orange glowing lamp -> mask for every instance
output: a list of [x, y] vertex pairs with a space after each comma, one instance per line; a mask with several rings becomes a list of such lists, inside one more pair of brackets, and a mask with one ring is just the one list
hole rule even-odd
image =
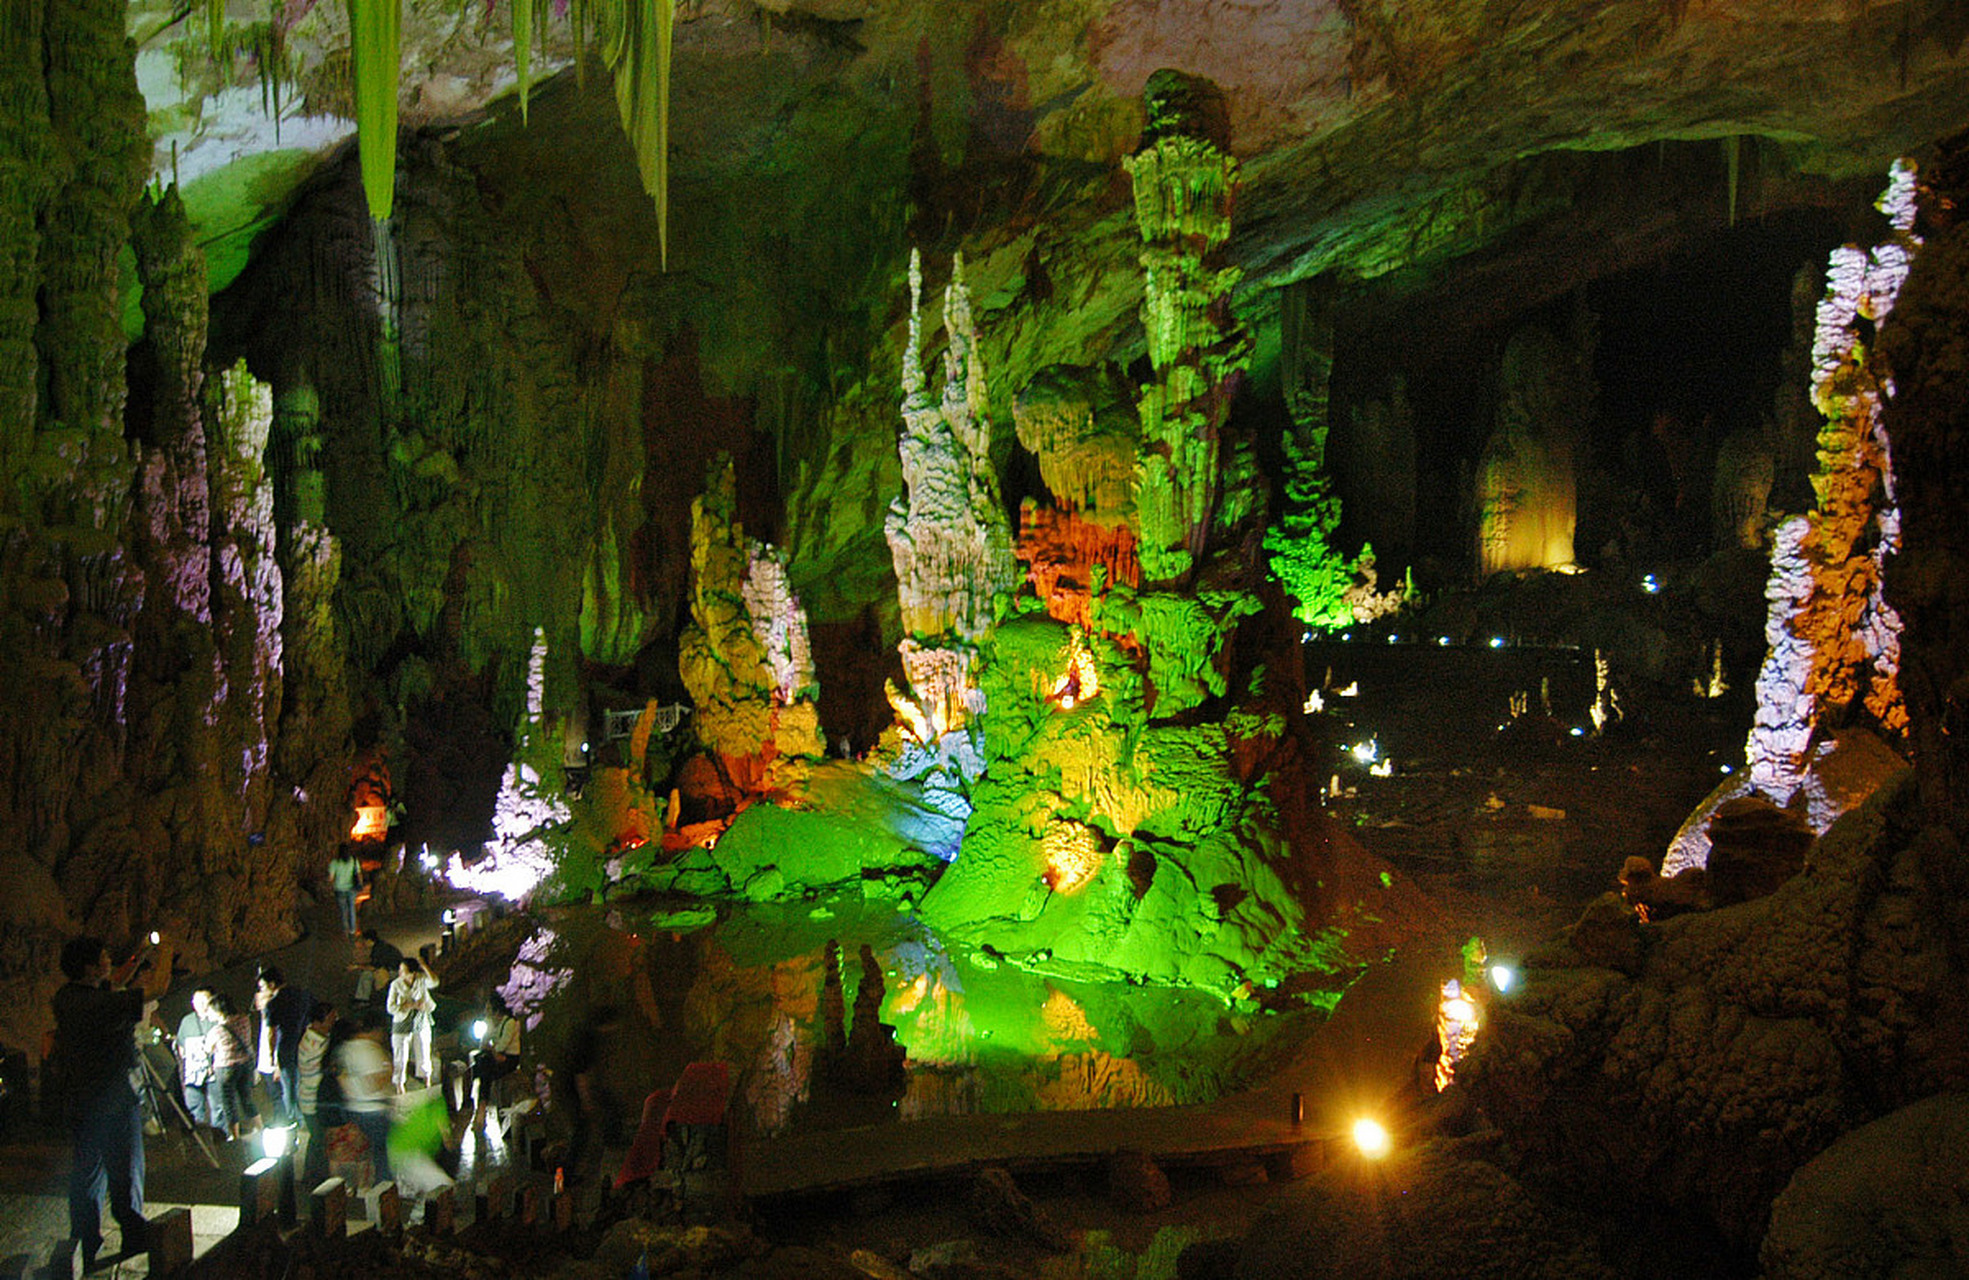
[[388, 827], [387, 806], [381, 804], [355, 805], [355, 821], [350, 832], [350, 839], [358, 841], [378, 841], [387, 837]]

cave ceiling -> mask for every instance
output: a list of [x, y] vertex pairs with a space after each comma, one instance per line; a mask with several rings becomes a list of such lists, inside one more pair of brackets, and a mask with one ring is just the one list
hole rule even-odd
[[[1126, 263], [1127, 197], [1118, 162], [1141, 138], [1144, 84], [1161, 67], [1205, 78], [1222, 95], [1212, 112], [1244, 170], [1233, 251], [1248, 295], [1316, 274], [1378, 283], [1381, 302], [1461, 281], [1455, 313], [1484, 314], [1527, 304], [1652, 257], [1730, 223], [1805, 205], [1849, 210], [1895, 155], [1921, 151], [1969, 121], [1965, 7], [1943, 0], [1079, 0], [1009, 3], [969, 0], [704, 0], [678, 7], [672, 102], [672, 160], [685, 272], [691, 271], [690, 192], [737, 180], [826, 183], [834, 171], [888, 184], [908, 239], [964, 248], [981, 266], [985, 307], [1031, 285], [1037, 240], [1113, 241], [1115, 262]], [[352, 134], [347, 9], [329, 0], [229, 0], [222, 39], [181, 0], [133, 0], [130, 15], [162, 173], [225, 187], [206, 205], [216, 284], [309, 170]], [[405, 0], [402, 121], [486, 155], [517, 146], [539, 182], [555, 156], [580, 150], [634, 171], [590, 37], [581, 89], [571, 86], [581, 56], [562, 6], [547, 5], [533, 49], [536, 109], [520, 143], [510, 17], [500, 0]], [[1073, 341], [1035, 343], [1035, 361], [1120, 338], [1135, 306], [1125, 292], [1080, 297]], [[825, 206], [763, 202], [761, 217], [820, 216]], [[554, 110], [555, 92], [600, 100]], [[529, 180], [506, 161], [510, 188]]]

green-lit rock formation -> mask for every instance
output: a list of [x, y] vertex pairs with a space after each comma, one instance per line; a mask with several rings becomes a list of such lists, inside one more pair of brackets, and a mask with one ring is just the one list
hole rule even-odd
[[1000, 951], [1048, 971], [1091, 975], [1108, 969], [1150, 981], [1198, 986], [1225, 994], [1340, 961], [1338, 939], [1307, 925], [1262, 788], [1237, 775], [1226, 725], [1148, 725], [1147, 682], [1129, 654], [1104, 636], [1087, 637], [1035, 610], [1001, 624], [987, 644], [984, 689], [992, 711], [985, 724], [986, 773], [975, 788], [962, 853], [923, 902], [923, 916], [947, 935]]

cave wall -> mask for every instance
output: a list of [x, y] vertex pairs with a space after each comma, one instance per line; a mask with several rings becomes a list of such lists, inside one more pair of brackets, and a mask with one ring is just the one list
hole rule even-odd
[[[0, 816], [12, 846], [0, 867], [0, 1042], [27, 1050], [37, 1044], [62, 939], [86, 928], [121, 948], [155, 927], [190, 964], [278, 945], [296, 933], [296, 879], [320, 850], [293, 787], [270, 766], [282, 695], [282, 579], [274, 559], [272, 503], [260, 462], [272, 406], [241, 369], [207, 377], [204, 269], [175, 196], [142, 198], [148, 162], [143, 112], [121, 0], [15, 6], [0, 29], [6, 143], [0, 145], [0, 474], [0, 677], [10, 704], [0, 732]], [[149, 286], [150, 339], [127, 360], [119, 259], [134, 252]]]

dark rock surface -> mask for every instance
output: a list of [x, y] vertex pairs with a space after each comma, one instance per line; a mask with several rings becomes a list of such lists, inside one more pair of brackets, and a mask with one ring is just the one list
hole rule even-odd
[[1969, 1191], [1969, 1096], [1957, 1093], [1927, 1098], [1848, 1133], [1800, 1169], [1772, 1206], [1771, 1225], [1759, 1255], [1767, 1280], [1874, 1280], [1881, 1277], [1969, 1275], [1969, 1222], [1963, 1214]]
[[1394, 1153], [1377, 1164], [1346, 1157], [1325, 1171], [1282, 1192], [1265, 1211], [1244, 1244], [1234, 1272], [1238, 1280], [1412, 1280], [1456, 1276], [1471, 1280], [1596, 1280], [1614, 1275], [1602, 1262], [1590, 1234], [1579, 1223], [1541, 1201], [1491, 1160], [1488, 1140], [1436, 1141]]
[[1772, 1200], [1798, 1170], [1846, 1131], [1908, 1100], [1969, 1083], [1969, 1024], [1923, 857], [1914, 787], [1906, 774], [1818, 840], [1800, 873], [1765, 898], [1648, 927], [1640, 967], [1628, 974], [1590, 962], [1528, 969], [1524, 988], [1493, 1008], [1491, 1024], [1459, 1076], [1490, 1120], [1508, 1134], [1524, 1175], [1547, 1188], [1583, 1187], [1688, 1215], [1748, 1254], [1761, 1238]]

